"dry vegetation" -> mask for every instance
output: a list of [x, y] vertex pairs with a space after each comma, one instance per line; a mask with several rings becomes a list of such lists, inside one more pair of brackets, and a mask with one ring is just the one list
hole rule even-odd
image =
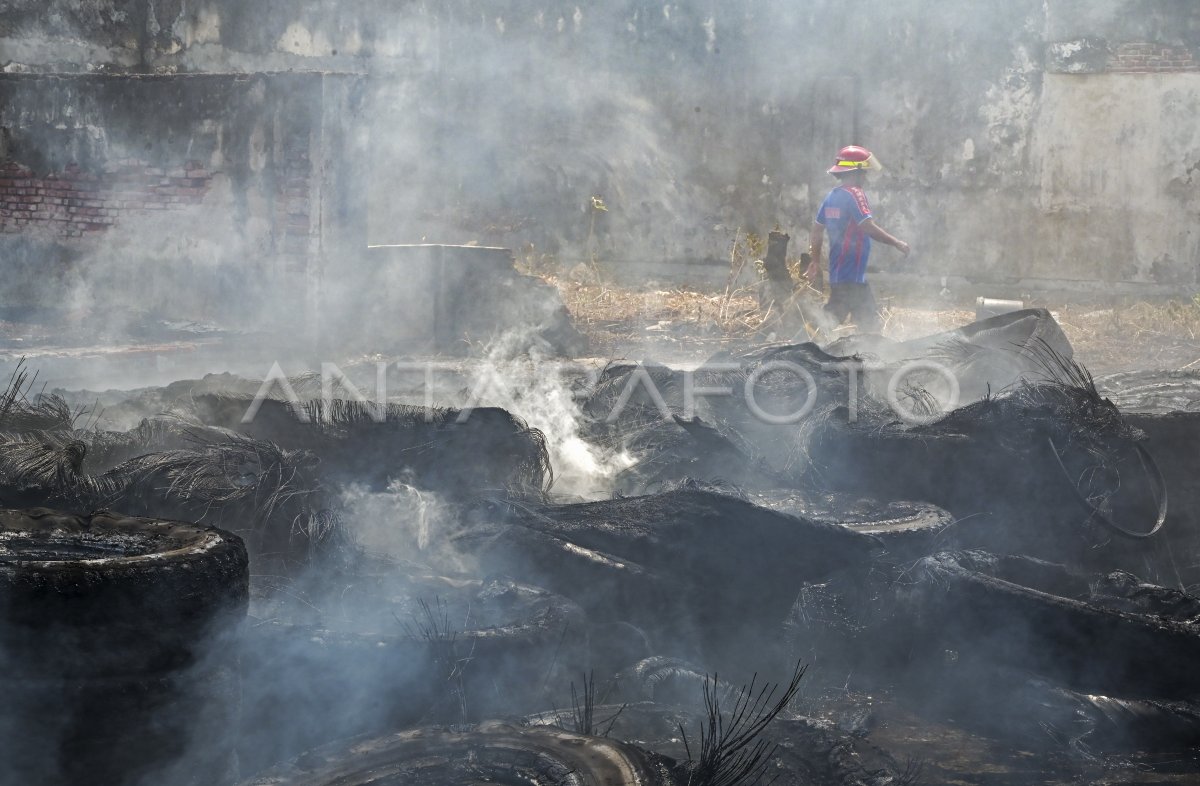
[[[683, 351], [699, 351], [758, 338], [764, 320], [753, 289], [673, 287], [669, 289], [642, 289], [606, 282], [596, 274], [579, 277], [547, 275], [546, 279], [557, 286], [580, 327], [591, 337], [595, 355], [623, 354], [634, 347], [669, 344]], [[1031, 304], [1051, 309], [1076, 349], [1078, 359], [1097, 373], [1136, 368], [1200, 368], [1200, 304], [1192, 300], [1151, 303], [1143, 302], [1120, 306], [1089, 306], [1040, 302]], [[887, 337], [902, 339], [948, 330], [975, 320], [973, 306], [949, 304], [924, 305], [899, 297], [880, 297]], [[809, 295], [817, 303], [816, 292]]]
[[744, 339], [755, 335], [764, 321], [753, 292], [742, 290], [730, 292], [704, 291], [691, 288], [653, 289], [635, 289], [607, 283], [584, 282], [553, 276], [547, 279], [559, 288], [565, 302], [580, 329], [588, 335], [597, 354], [611, 354], [625, 347], [651, 339], [667, 340], [673, 337], [689, 337], [708, 343]]

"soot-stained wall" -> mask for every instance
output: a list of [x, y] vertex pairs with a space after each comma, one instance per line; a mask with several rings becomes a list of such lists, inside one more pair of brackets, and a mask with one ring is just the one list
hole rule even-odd
[[[784, 228], [803, 244], [812, 213], [831, 182], [824, 172], [838, 146], [853, 141], [873, 147], [889, 169], [871, 188], [880, 222], [914, 244], [914, 258], [903, 266], [885, 249], [879, 266], [920, 278], [999, 283], [1016, 291], [1063, 284], [1078, 289], [1176, 292], [1197, 285], [1200, 146], [1195, 118], [1200, 101], [1200, 14], [1192, 0], [1015, 0], [1011, 2], [908, 0], [713, 0], [584, 4], [565, 0], [323, 3], [316, 0], [91, 0], [84, 2], [1, 2], [0, 41], [12, 55], [7, 70], [137, 70], [175, 74], [206, 72], [340, 71], [361, 74], [367, 86], [361, 112], [341, 116], [342, 144], [362, 151], [366, 173], [355, 191], [366, 200], [371, 242], [483, 242], [571, 261], [598, 258], [615, 269], [642, 271], [655, 261], [691, 262], [657, 269], [679, 276], [719, 275], [735, 233]], [[175, 105], [186, 122], [209, 123], [203, 112]], [[174, 168], [203, 158], [184, 154]]]

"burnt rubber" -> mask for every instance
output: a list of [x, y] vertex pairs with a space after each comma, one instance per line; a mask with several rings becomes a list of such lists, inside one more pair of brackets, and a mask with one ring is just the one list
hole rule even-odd
[[1129, 413], [1164, 415], [1175, 413], [1191, 413], [1200, 412], [1200, 373], [1193, 371], [1155, 371], [1120, 372], [1096, 378], [1096, 384], [1103, 394], [1124, 412]]
[[1150, 452], [1140, 443], [1133, 445], [1150, 485], [1156, 508], [1156, 518], [1151, 528], [1143, 532], [1127, 529], [1087, 500], [1073, 481], [1062, 459], [1062, 455], [1052, 439], [1048, 439], [1048, 444], [1067, 483], [1080, 505], [1089, 515], [1089, 520], [1098, 521], [1111, 531], [1130, 539], [1147, 539], [1157, 534], [1162, 528], [1167, 518], [1169, 510], [1169, 500], [1166, 480]]
[[912, 626], [914, 640], [936, 649], [950, 649], [1003, 665], [1027, 669], [1084, 693], [1177, 700], [1200, 695], [1200, 675], [1194, 667], [1200, 656], [1200, 630], [1169, 616], [1129, 612], [1128, 600], [1105, 598], [1106, 592], [1094, 593], [1088, 578], [1047, 562], [1021, 557], [997, 557], [980, 552], [946, 552], [921, 560], [896, 583], [897, 607]]
[[0, 655], [6, 668], [22, 674], [61, 677], [75, 674], [89, 676], [133, 674], [166, 671], [191, 664], [201, 640], [245, 613], [248, 599], [248, 563], [243, 541], [228, 532], [184, 523], [130, 517], [105, 511], [83, 516], [37, 508], [26, 510], [0, 510]]
[[234, 745], [241, 694], [240, 678], [234, 667], [224, 665], [185, 670], [174, 674], [60, 679], [44, 678], [30, 679], [11, 674], [0, 681], [6, 699], [0, 713], [0, 783], [45, 786], [52, 784], [105, 784], [109, 786], [142, 786], [151, 782], [176, 786], [226, 786], [238, 780], [238, 763]]
[[938, 535], [954, 523], [954, 516], [933, 504], [915, 501], [879, 501], [846, 494], [820, 494], [788, 490], [771, 491], [748, 492], [748, 498], [762, 507], [825, 524], [841, 527], [876, 538], [890, 552], [902, 552], [917, 557], [929, 554]]
[[487, 723], [465, 730], [430, 729], [407, 731], [383, 737], [325, 748], [303, 755], [293, 763], [265, 774], [243, 786], [464, 786], [488, 782], [502, 786], [681, 786], [682, 782], [673, 772], [675, 762], [631, 745], [603, 738], [589, 737], [547, 726], [522, 727], [500, 723]]
[[198, 417], [207, 425], [230, 429], [250, 438], [272, 442], [287, 450], [306, 450], [319, 458], [324, 480], [355, 482], [382, 491], [393, 479], [454, 495], [474, 494], [483, 489], [519, 489], [534, 493], [546, 490], [554, 481], [544, 434], [502, 408], [482, 407], [460, 410], [391, 404], [380, 414], [370, 404], [334, 399], [327, 403], [317, 398], [294, 407], [285, 401], [204, 394], [192, 400]]
[[333, 741], [417, 725], [478, 721], [516, 710], [529, 711], [542, 705], [544, 684], [564, 682], [587, 667], [587, 624], [580, 608], [563, 597], [506, 579], [471, 580], [429, 575], [392, 565], [390, 574], [321, 573], [321, 584], [270, 585], [259, 576], [252, 585], [251, 621], [245, 633], [240, 660], [244, 677], [241, 757], [249, 772], [256, 772]]

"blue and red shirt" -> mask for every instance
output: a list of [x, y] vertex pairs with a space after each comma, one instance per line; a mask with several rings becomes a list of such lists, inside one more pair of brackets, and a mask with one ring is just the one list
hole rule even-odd
[[871, 241], [860, 226], [862, 222], [873, 217], [866, 195], [862, 188], [855, 186], [839, 186], [828, 195], [817, 214], [816, 222], [824, 227], [830, 242], [828, 271], [830, 284], [849, 283], [864, 283], [871, 246]]

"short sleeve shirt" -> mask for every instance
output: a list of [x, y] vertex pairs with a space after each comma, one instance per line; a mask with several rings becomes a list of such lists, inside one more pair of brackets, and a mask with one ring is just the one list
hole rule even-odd
[[864, 283], [871, 246], [871, 241], [860, 226], [862, 222], [873, 217], [866, 195], [862, 188], [855, 186], [839, 186], [828, 195], [817, 214], [816, 222], [824, 226], [830, 242], [829, 263], [829, 283]]

